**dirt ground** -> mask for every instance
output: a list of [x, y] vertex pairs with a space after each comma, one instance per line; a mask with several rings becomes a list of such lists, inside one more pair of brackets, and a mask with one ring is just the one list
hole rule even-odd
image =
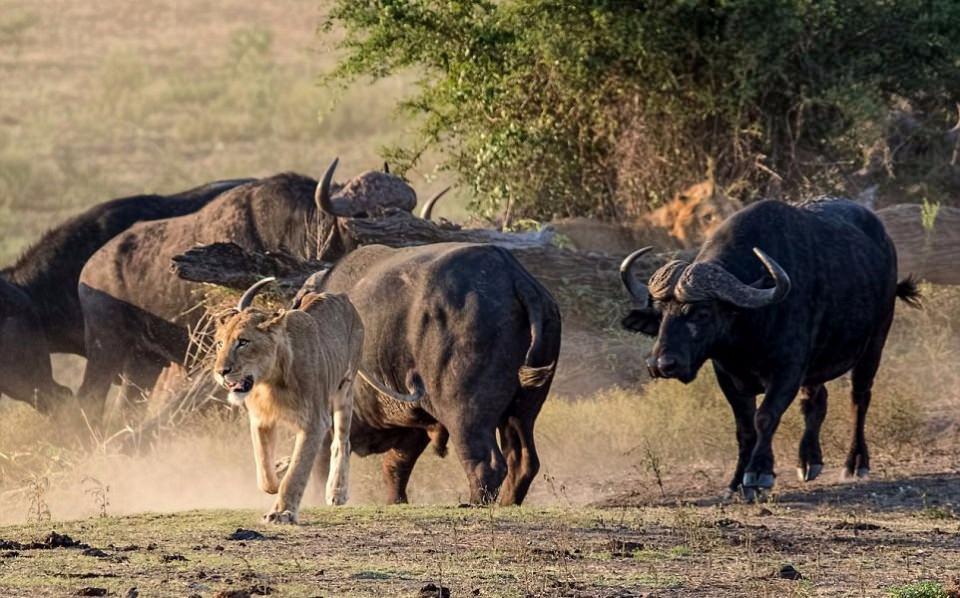
[[[150, 596], [432, 596], [448, 587], [451, 596], [884, 596], [906, 585], [931, 580], [946, 588], [960, 583], [960, 468], [945, 467], [951, 455], [934, 455], [859, 483], [817, 482], [807, 487], [782, 478], [780, 491], [758, 506], [718, 500], [714, 488], [700, 488], [696, 472], [663, 480], [665, 489], [624, 479], [624, 486], [638, 489], [616, 492], [587, 507], [470, 508], [453, 506], [373, 506], [306, 509], [300, 527], [269, 527], [260, 523], [258, 512], [214, 510], [99, 518], [57, 524], [41, 523], [0, 528], [0, 594], [6, 596], [131, 595]], [[87, 546], [59, 548], [22, 546], [37, 541], [43, 544], [53, 530]], [[262, 539], [230, 539], [240, 528], [264, 535]]]

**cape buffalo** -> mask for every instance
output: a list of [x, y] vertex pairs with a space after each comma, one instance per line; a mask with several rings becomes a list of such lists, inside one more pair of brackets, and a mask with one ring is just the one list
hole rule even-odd
[[[880, 221], [868, 210], [850, 201], [825, 199], [794, 206], [776, 201], [760, 201], [734, 214], [712, 233], [692, 263], [674, 260], [659, 268], [643, 286], [629, 272], [635, 259], [650, 248], [636, 251], [621, 264], [621, 279], [638, 305], [622, 320], [625, 327], [657, 338], [647, 362], [651, 376], [692, 381], [706, 360], [711, 359], [719, 385], [734, 411], [739, 449], [737, 468], [729, 486], [731, 493], [741, 488], [747, 498], [773, 486], [775, 474], [771, 441], [783, 413], [800, 390], [806, 428], [800, 445], [798, 471], [802, 480], [813, 480], [823, 467], [819, 430], [826, 413], [826, 382], [852, 370], [852, 410], [856, 423], [844, 473], [864, 477], [870, 469], [864, 427], [873, 383], [898, 297], [916, 306], [920, 298], [913, 280], [897, 281], [896, 252]], [[764, 392], [762, 404], [756, 408], [755, 396]]]
[[85, 356], [84, 329], [77, 288], [81, 270], [89, 257], [112, 238], [138, 221], [155, 220], [194, 212], [223, 192], [251, 179], [213, 182], [172, 196], [144, 195], [113, 200], [95, 206], [51, 230], [25, 252], [16, 263], [0, 273], [0, 393], [32, 404], [44, 412], [73, 393], [53, 380], [49, 353], [69, 353]]
[[432, 439], [442, 455], [448, 435], [467, 475], [471, 502], [487, 503], [499, 496], [501, 505], [521, 504], [540, 467], [533, 436], [534, 422], [549, 391], [560, 350], [561, 324], [558, 306], [548, 291], [527, 272], [507, 249], [489, 245], [441, 243], [397, 249], [379, 245], [364, 246], [343, 257], [332, 269], [313, 275], [301, 290], [346, 293], [359, 311], [366, 329], [362, 367], [395, 388], [404, 388], [409, 370], [416, 369], [424, 379], [428, 394], [417, 404], [399, 403], [362, 387], [356, 390], [351, 446], [357, 454], [385, 453], [383, 468], [388, 503], [407, 502], [407, 484], [416, 461]]
[[135, 225], [99, 250], [87, 263], [80, 277], [79, 293], [84, 315], [88, 362], [78, 399], [91, 420], [99, 419], [110, 384], [120, 376], [123, 382], [121, 403], [152, 387], [164, 366], [184, 363], [190, 341], [189, 332], [203, 314], [200, 285], [180, 279], [170, 270], [171, 258], [197, 245], [229, 240], [250, 251], [281, 251], [301, 259], [335, 260], [351, 248], [349, 236], [341, 233], [341, 217], [365, 216], [384, 205], [410, 210], [417, 204], [414, 191], [397, 177], [379, 172], [368, 173], [337, 189], [336, 198], [332, 194], [332, 179], [337, 162], [332, 162], [320, 184], [314, 179], [291, 173], [277, 175], [234, 188], [191, 215]]

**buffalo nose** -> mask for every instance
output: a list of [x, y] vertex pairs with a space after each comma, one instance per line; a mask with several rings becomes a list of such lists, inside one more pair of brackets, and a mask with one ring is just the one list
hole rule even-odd
[[220, 376], [225, 376], [231, 372], [233, 368], [227, 367], [223, 368], [221, 368], [218, 372]]
[[667, 377], [671, 377], [676, 374], [679, 366], [677, 359], [670, 355], [662, 355], [658, 357], [656, 362], [657, 368], [662, 376]]

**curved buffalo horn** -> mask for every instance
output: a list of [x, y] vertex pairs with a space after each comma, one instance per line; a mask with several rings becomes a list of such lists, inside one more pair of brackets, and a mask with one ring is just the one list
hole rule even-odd
[[264, 286], [276, 280], [275, 277], [268, 277], [260, 280], [248, 288], [241, 297], [237, 306], [238, 311], [242, 311], [249, 308], [259, 290]]
[[752, 289], [760, 292], [758, 300], [764, 301], [763, 305], [768, 305], [776, 303], [784, 299], [791, 289], [792, 284], [789, 276], [778, 263], [764, 252], [755, 246], [753, 252], [763, 264], [773, 279], [775, 284], [774, 288], [764, 289]]
[[778, 263], [761, 250], [755, 247], [752, 251], [764, 265], [776, 284], [772, 288], [759, 288], [742, 282], [719, 264], [710, 262], [696, 262], [683, 272], [676, 286], [676, 294], [679, 299], [686, 302], [708, 299], [718, 299], [741, 308], [752, 309], [764, 307], [781, 301], [791, 289], [791, 279]]
[[645, 254], [651, 251], [654, 247], [648, 246], [637, 250], [626, 257], [622, 262], [619, 270], [621, 279], [625, 287], [633, 298], [642, 301], [646, 301], [649, 295], [649, 289], [645, 284], [638, 282], [632, 273], [632, 268], [635, 261]]
[[451, 189], [451, 187], [447, 187], [438, 193], [437, 193], [426, 202], [421, 210], [420, 218], [426, 220], [430, 220], [432, 215], [432, 211], [437, 201]]
[[338, 164], [339, 158], [335, 158], [330, 164], [316, 190], [315, 197], [315, 201], [318, 209], [326, 213], [334, 216], [338, 216], [335, 211], [330, 196], [330, 187], [334, 173]]

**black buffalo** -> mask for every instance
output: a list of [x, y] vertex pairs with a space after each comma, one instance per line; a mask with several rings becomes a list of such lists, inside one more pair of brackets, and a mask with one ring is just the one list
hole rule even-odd
[[54, 382], [49, 357], [51, 353], [86, 354], [83, 320], [77, 290], [80, 273], [89, 257], [112, 238], [137, 222], [171, 217], [196, 211], [221, 193], [251, 179], [213, 182], [172, 196], [144, 195], [118, 199], [96, 205], [46, 233], [42, 239], [28, 249], [16, 263], [0, 272], [0, 394], [32, 404], [44, 411], [71, 395], [70, 390]]
[[[870, 470], [864, 427], [873, 384], [898, 297], [917, 306], [920, 297], [912, 280], [897, 281], [896, 251], [882, 224], [870, 211], [847, 200], [818, 200], [795, 206], [775, 201], [761, 201], [734, 214], [713, 233], [692, 263], [674, 260], [657, 269], [646, 286], [636, 281], [629, 271], [640, 250], [623, 261], [620, 275], [638, 306], [622, 320], [625, 327], [657, 338], [647, 362], [651, 376], [691, 381], [708, 358], [712, 361], [718, 383], [734, 411], [739, 449], [737, 467], [729, 488], [732, 493], [742, 488], [747, 497], [774, 485], [774, 462], [771, 441], [782, 415], [799, 391], [806, 428], [800, 445], [798, 471], [802, 481], [816, 478], [823, 464], [818, 432], [826, 413], [826, 382], [852, 371], [852, 405], [855, 427], [844, 473], [864, 477]], [[765, 396], [758, 409], [755, 399], [762, 392]]]
[[318, 290], [348, 294], [366, 324], [362, 367], [395, 388], [405, 388], [407, 373], [414, 369], [422, 375], [428, 394], [417, 404], [398, 403], [365, 388], [357, 389], [351, 435], [351, 450], [361, 455], [385, 452], [383, 467], [388, 502], [407, 502], [407, 483], [417, 459], [433, 438], [441, 454], [448, 437], [467, 475], [471, 502], [486, 503], [498, 497], [501, 505], [521, 504], [540, 467], [533, 436], [534, 424], [551, 385], [560, 349], [561, 323], [558, 306], [547, 290], [505, 249], [489, 245], [444, 243], [399, 249], [378, 245], [362, 247], [342, 258], [333, 268], [310, 277], [301, 292]]
[[122, 406], [153, 386], [164, 366], [184, 364], [190, 344], [190, 330], [197, 325], [204, 312], [202, 286], [179, 278], [171, 270], [171, 258], [197, 245], [230, 241], [249, 251], [282, 252], [301, 259], [333, 261], [351, 249], [354, 241], [342, 230], [346, 218], [369, 216], [384, 206], [411, 211], [417, 202], [414, 190], [396, 176], [377, 172], [365, 173], [343, 186], [334, 186], [332, 181], [337, 163], [334, 159], [320, 183], [311, 178], [293, 173], [280, 174], [236, 187], [189, 215], [133, 225], [96, 252], [88, 261], [80, 276], [79, 292], [85, 323], [85, 341], [88, 347], [88, 362], [78, 397], [90, 420], [100, 420], [109, 388], [119, 378], [123, 383], [119, 402]]

